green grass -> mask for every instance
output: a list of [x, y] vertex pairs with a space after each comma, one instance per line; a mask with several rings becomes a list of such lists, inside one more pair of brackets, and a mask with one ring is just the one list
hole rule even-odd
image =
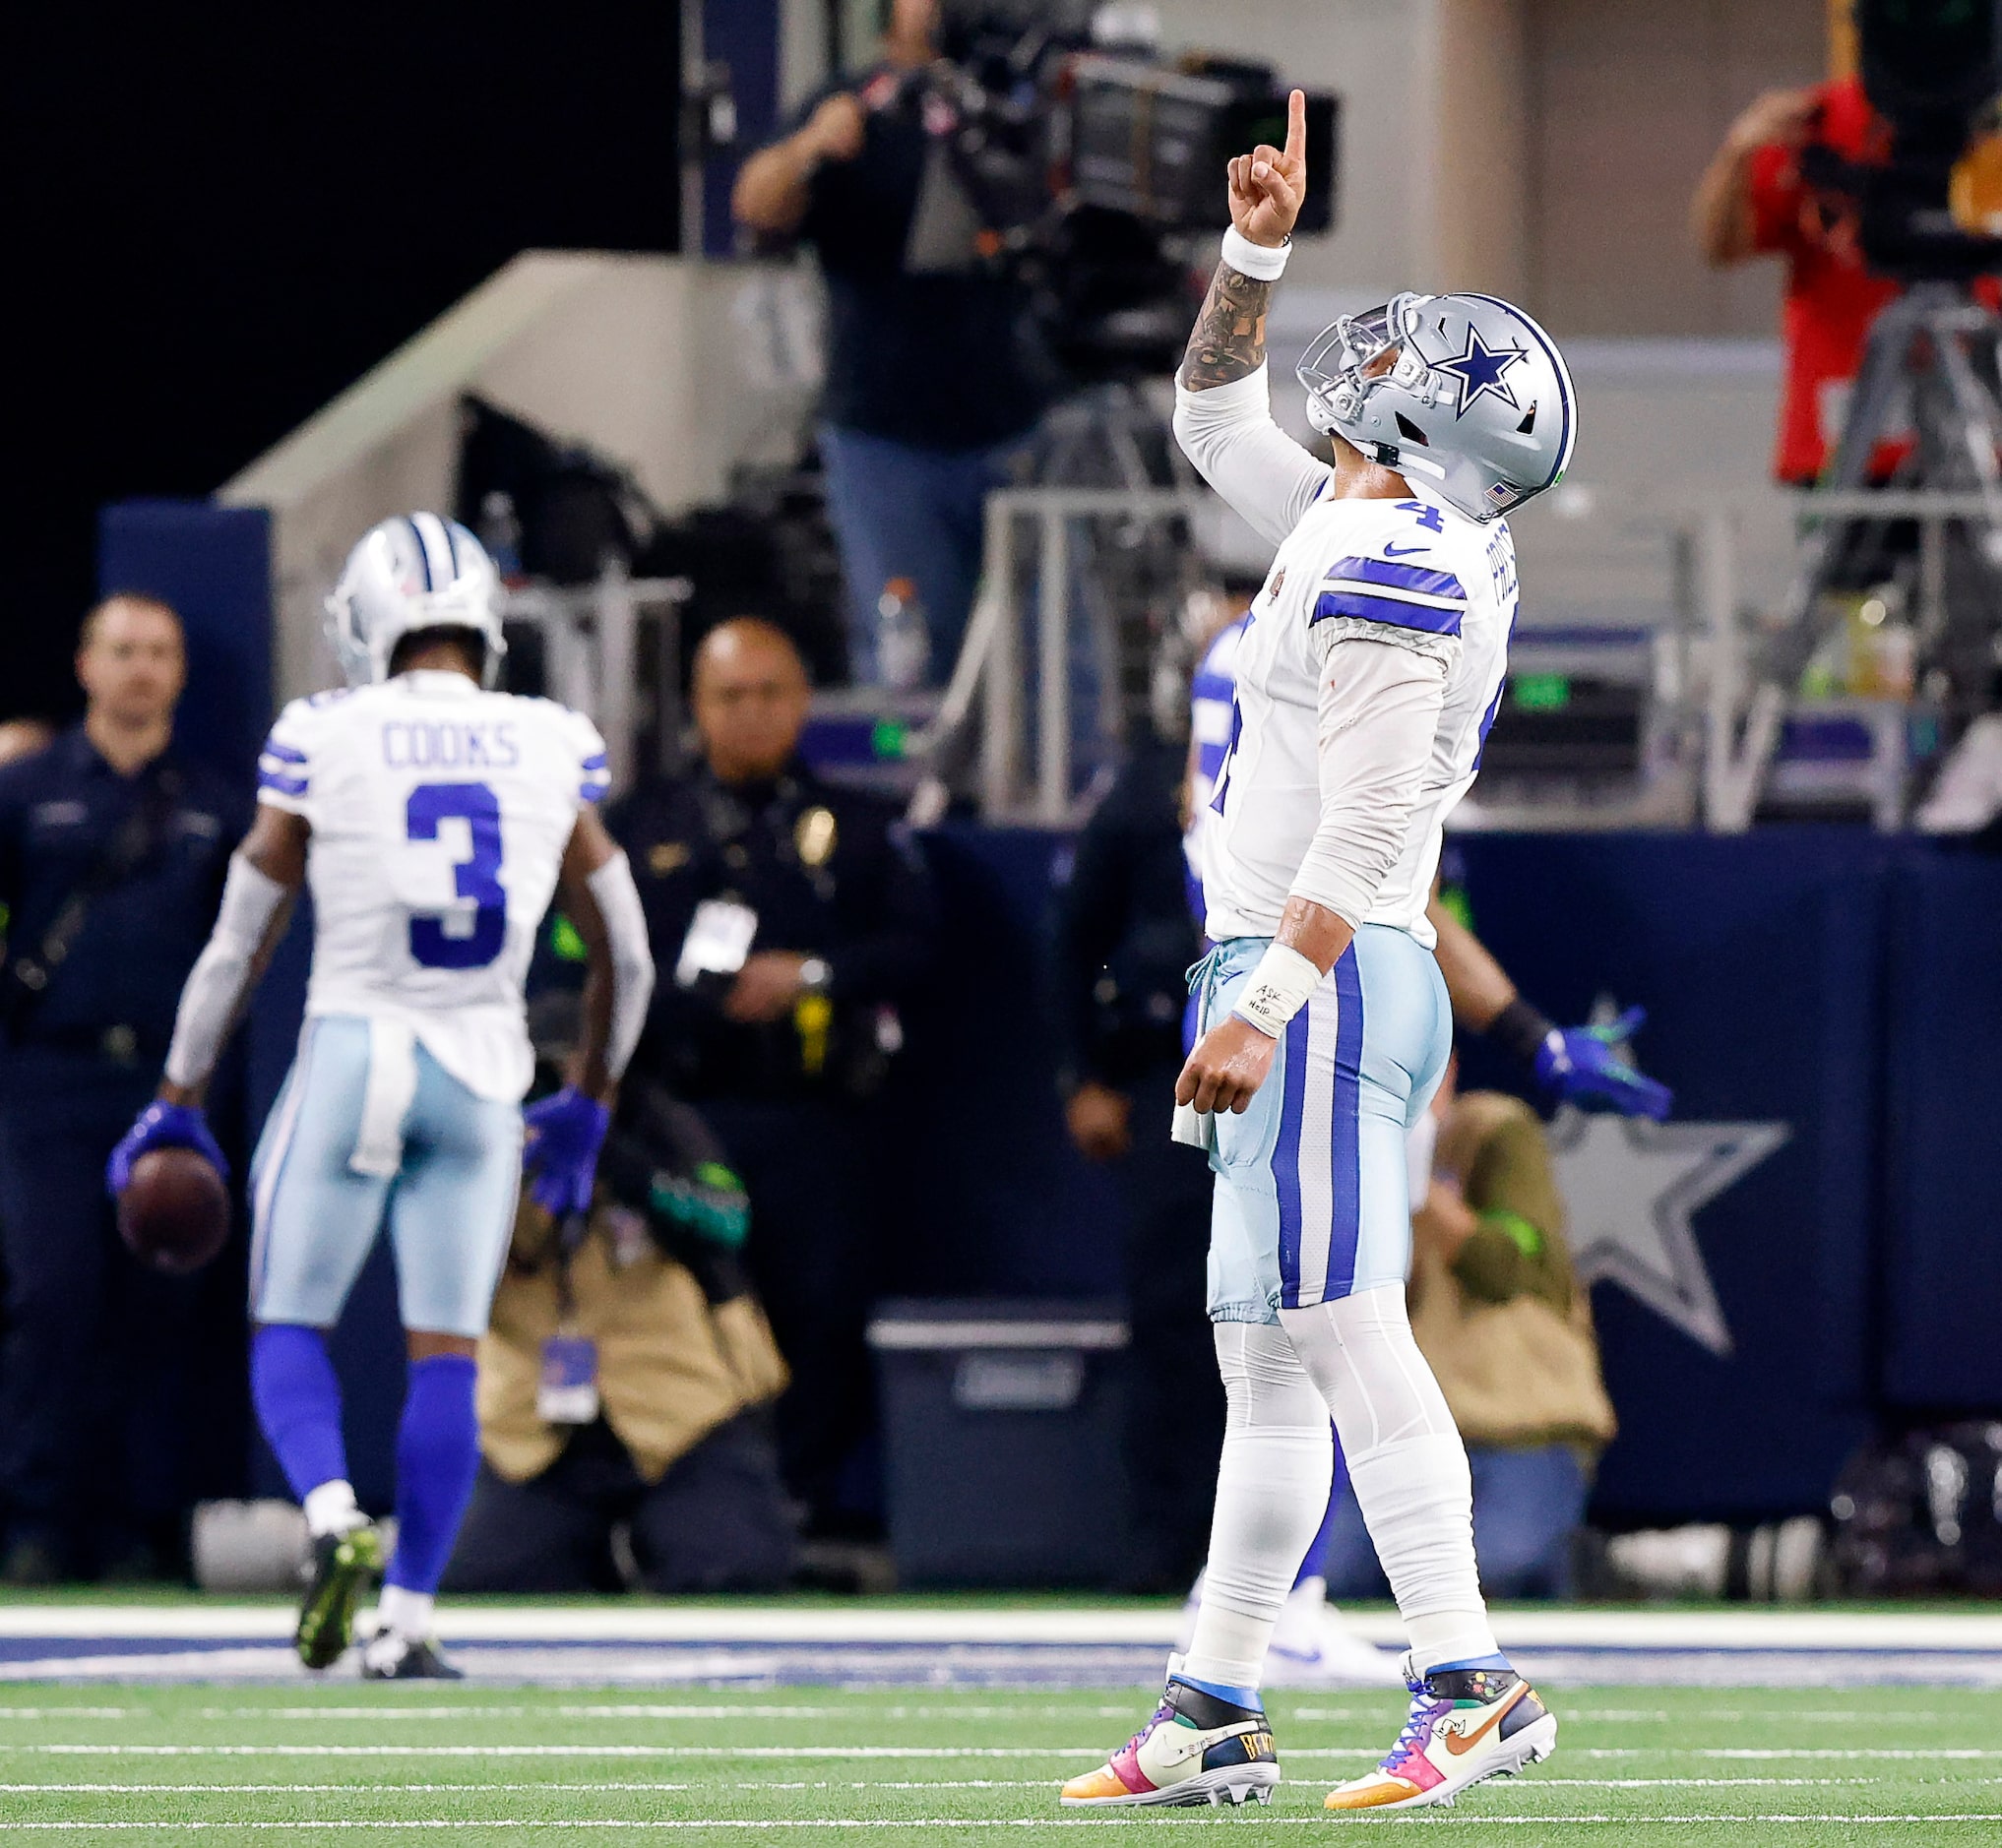
[[1287, 1843], [1313, 1828], [1366, 1836], [1432, 1828], [1518, 1844], [1877, 1844], [1910, 1848], [2002, 1841], [2002, 1694], [1930, 1689], [1775, 1690], [1593, 1689], [1551, 1695], [1564, 1727], [1557, 1756], [1519, 1779], [1480, 1786], [1450, 1812], [1369, 1820], [1325, 1817], [1319, 1806], [1328, 1783], [1362, 1769], [1390, 1743], [1403, 1709], [1396, 1694], [1274, 1695], [1271, 1705], [1287, 1779], [1266, 1811], [1064, 1813], [1054, 1803], [1060, 1777], [1092, 1766], [1145, 1716], [1146, 1698], [1130, 1691], [1036, 1693], [965, 1690], [625, 1691], [365, 1686], [347, 1682], [294, 1688], [9, 1685], [0, 1691], [0, 1836], [82, 1841], [445, 1839], [457, 1843], [594, 1840], [881, 1844], [1003, 1841], [1080, 1827], [1098, 1840], [1111, 1828], [1252, 1831]]

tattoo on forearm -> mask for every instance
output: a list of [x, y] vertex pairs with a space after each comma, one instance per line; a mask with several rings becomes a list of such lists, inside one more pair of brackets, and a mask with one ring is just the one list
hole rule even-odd
[[1241, 380], [1257, 370], [1265, 358], [1265, 329], [1273, 283], [1246, 277], [1224, 263], [1219, 264], [1187, 346], [1181, 377], [1187, 390], [1200, 391]]

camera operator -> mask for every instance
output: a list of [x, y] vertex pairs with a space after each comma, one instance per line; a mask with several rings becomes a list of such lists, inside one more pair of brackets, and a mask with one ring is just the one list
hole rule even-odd
[[[1872, 324], [1904, 284], [1871, 269], [1864, 258], [1858, 199], [1813, 178], [1817, 152], [1851, 169], [1883, 162], [1891, 152], [1892, 128], [1873, 107], [1858, 77], [1792, 90], [1768, 92], [1736, 118], [1696, 188], [1691, 210], [1692, 229], [1708, 263], [1721, 270], [1766, 254], [1783, 256], [1786, 266], [1783, 318], [1785, 375], [1774, 467], [1783, 485], [1812, 486], [1842, 437], [1849, 398]], [[1898, 465], [1910, 444], [1901, 440], [1880, 442], [1871, 460], [1870, 476], [1881, 481]], [[1993, 309], [2000, 300], [1991, 279], [1981, 281], [1977, 293]]]
[[[1785, 375], [1774, 473], [1785, 485], [1812, 486], [1841, 436], [1849, 389], [1859, 367], [1869, 327], [1900, 286], [1865, 267], [1855, 202], [1811, 184], [1803, 173], [1802, 153], [1813, 143], [1829, 148], [1846, 160], [1860, 161], [1881, 149], [1886, 132], [1856, 78], [1798, 89], [1768, 92], [1738, 115], [1699, 183], [1692, 205], [1692, 225], [1707, 262], [1721, 270], [1770, 253], [1786, 259], [1783, 324]], [[1896, 446], [1882, 445], [1872, 462], [1872, 475], [1887, 474], [1899, 459]]]
[[[912, 581], [927, 620], [930, 679], [940, 683], [951, 674], [978, 579], [984, 495], [1009, 477], [1049, 394], [1016, 280], [987, 267], [975, 249], [969, 207], [951, 171], [947, 139], [955, 125], [952, 105], [924, 77], [937, 55], [938, 0], [894, 0], [882, 64], [860, 78], [839, 82], [805, 104], [792, 131], [746, 161], [732, 195], [735, 218], [762, 237], [801, 237], [815, 245], [826, 281], [829, 331], [827, 376], [819, 436], [829, 506], [848, 586], [850, 678], [871, 683], [886, 678], [877, 648], [878, 600], [895, 578]], [[935, 227], [957, 215], [964, 235], [939, 237]]]

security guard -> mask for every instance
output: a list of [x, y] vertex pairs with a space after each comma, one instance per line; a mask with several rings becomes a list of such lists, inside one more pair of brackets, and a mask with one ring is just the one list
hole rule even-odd
[[641, 787], [612, 814], [611, 826], [633, 862], [661, 977], [636, 1066], [702, 1110], [742, 1177], [751, 1201], [750, 1268], [794, 1380], [779, 1408], [780, 1444], [789, 1487], [807, 1505], [809, 1533], [866, 1532], [866, 1500], [843, 1474], [874, 1421], [863, 1329], [873, 1290], [867, 1106], [903, 1038], [898, 1005], [924, 979], [933, 955], [933, 905], [926, 878], [892, 813], [870, 797], [826, 785], [796, 761], [810, 701], [805, 668], [791, 641], [765, 621], [738, 617], [709, 632], [696, 655], [691, 702], [704, 759], [688, 775]]
[[0, 901], [7, 909], [6, 958], [0, 969], [0, 1220], [7, 1287], [6, 1337], [0, 1352], [0, 1511], [8, 1525], [0, 1575], [15, 1583], [107, 1571], [157, 1570], [179, 1553], [187, 1419], [176, 1383], [185, 1373], [190, 1288], [142, 1269], [119, 1245], [103, 1180], [105, 1157], [157, 1084], [180, 990], [213, 923], [229, 854], [249, 823], [248, 804], [220, 778], [171, 750], [173, 715], [186, 674], [181, 625], [173, 609], [149, 597], [112, 596], [86, 618], [76, 663], [87, 715], [44, 751], [0, 769]]
[[[1203, 950], [1191, 903], [1182, 836], [1187, 746], [1155, 726], [1140, 728], [1126, 761], [1079, 835], [1069, 879], [1057, 896], [1054, 955], [1066, 1125], [1081, 1155], [1105, 1167], [1123, 1207], [1122, 1266], [1131, 1331], [1126, 1459], [1132, 1499], [1130, 1537], [1117, 1588], [1145, 1593], [1183, 1589], [1207, 1553], [1212, 1496], [1204, 1477], [1222, 1440], [1224, 1406], [1214, 1373], [1212, 1332], [1202, 1311], [1214, 1182], [1201, 1152], [1169, 1140], [1174, 1086], [1181, 1068], [1188, 969]], [[1179, 720], [1187, 702], [1177, 697], [1170, 708]]]

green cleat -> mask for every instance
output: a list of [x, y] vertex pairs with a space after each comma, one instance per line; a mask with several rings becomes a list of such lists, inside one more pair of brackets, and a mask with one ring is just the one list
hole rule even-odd
[[352, 1642], [355, 1608], [365, 1579], [380, 1572], [383, 1564], [381, 1537], [375, 1525], [364, 1523], [341, 1533], [321, 1536], [314, 1544], [312, 1578], [302, 1604], [294, 1638], [297, 1655], [309, 1670], [322, 1671], [336, 1663]]

